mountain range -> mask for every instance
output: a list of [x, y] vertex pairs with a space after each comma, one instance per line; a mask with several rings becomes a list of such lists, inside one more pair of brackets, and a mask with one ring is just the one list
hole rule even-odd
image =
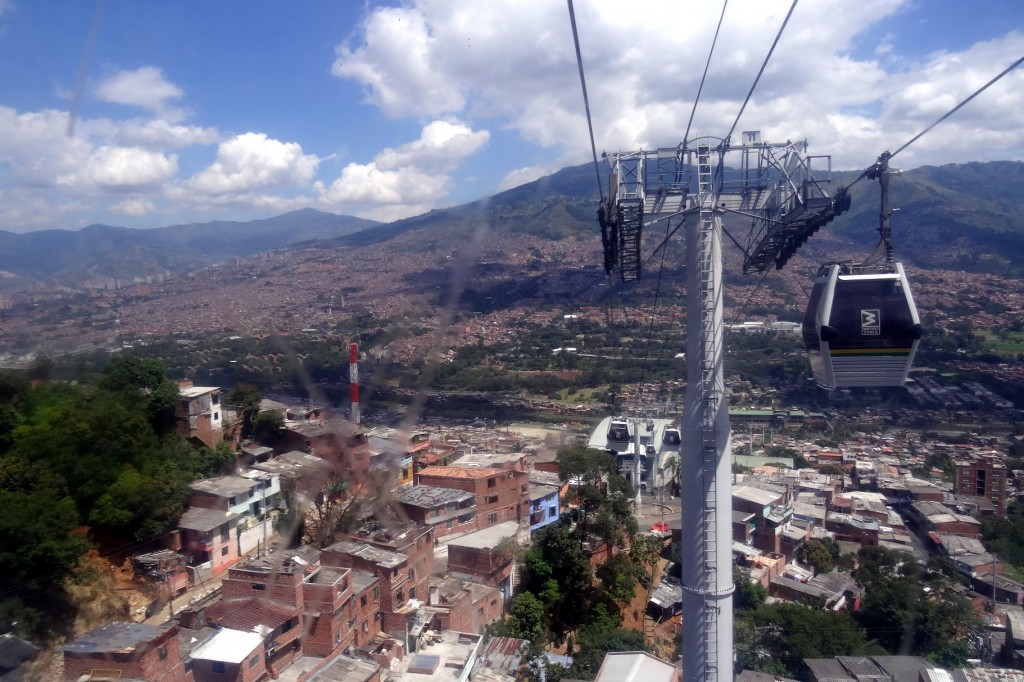
[[[0, 231], [0, 286], [48, 281], [75, 288], [98, 278], [132, 278], [169, 273], [176, 276], [211, 264], [270, 250], [312, 243], [349, 250], [386, 242], [398, 250], [424, 254], [466, 245], [465, 236], [481, 225], [501, 236], [521, 235], [552, 240], [573, 236], [597, 236], [596, 215], [599, 183], [591, 164], [567, 168], [538, 180], [470, 204], [439, 210], [387, 224], [308, 209], [250, 222], [219, 221], [142, 230], [96, 224], [77, 231], [52, 230], [23, 234]], [[899, 259], [923, 268], [957, 269], [1013, 276], [1024, 274], [1024, 162], [981, 162], [919, 168], [897, 175], [891, 180], [892, 224]], [[858, 172], [833, 173], [832, 186], [851, 185], [852, 208], [819, 233], [804, 249], [804, 255], [813, 258], [857, 257], [870, 251], [877, 240], [879, 202], [877, 182], [857, 179]], [[653, 249], [659, 240], [649, 239], [644, 252]], [[744, 225], [726, 226], [741, 231]]]

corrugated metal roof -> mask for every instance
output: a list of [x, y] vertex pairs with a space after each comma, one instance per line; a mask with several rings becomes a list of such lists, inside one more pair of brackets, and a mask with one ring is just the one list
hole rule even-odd
[[500, 674], [507, 674], [512, 675], [519, 666], [528, 649], [530, 644], [528, 640], [505, 637], [496, 637], [489, 640], [482, 654], [478, 659], [478, 667], [487, 668]]
[[130, 653], [141, 644], [156, 641], [172, 629], [177, 629], [177, 623], [169, 622], [157, 626], [140, 623], [115, 622], [96, 629], [78, 638], [62, 647], [64, 652], [72, 654], [111, 653]]
[[191, 507], [185, 511], [178, 523], [179, 528], [196, 531], [200, 533], [206, 533], [217, 528], [222, 524], [232, 522], [238, 519], [239, 515], [232, 512], [195, 507]]

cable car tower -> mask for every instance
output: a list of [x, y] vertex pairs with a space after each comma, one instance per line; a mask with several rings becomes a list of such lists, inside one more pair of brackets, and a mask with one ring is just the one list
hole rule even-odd
[[683, 624], [690, 635], [683, 640], [683, 680], [730, 681], [734, 678], [730, 433], [723, 372], [722, 215], [733, 214], [752, 220], [745, 247], [744, 272], [760, 272], [781, 267], [811, 235], [850, 205], [845, 189], [830, 196], [827, 181], [814, 176], [815, 170], [830, 171], [830, 157], [808, 155], [806, 142], [763, 143], [757, 131], [742, 132], [742, 143], [734, 146], [728, 138], [702, 138], [681, 143], [677, 148], [623, 152], [608, 155], [611, 168], [608, 199], [599, 210], [607, 271], [617, 270], [623, 282], [641, 278], [640, 242], [644, 228], [667, 219], [685, 222], [687, 281], [687, 385], [684, 410], [680, 481], [684, 494], [682, 512], [682, 548]]

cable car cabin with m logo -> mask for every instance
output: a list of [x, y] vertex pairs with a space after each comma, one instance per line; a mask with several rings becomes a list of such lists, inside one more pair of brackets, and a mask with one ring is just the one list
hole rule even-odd
[[815, 380], [824, 388], [899, 386], [904, 384], [918, 346], [921, 333], [920, 321], [902, 265], [898, 263], [878, 266], [855, 266], [833, 263], [822, 266], [815, 280], [802, 328], [802, 332]]

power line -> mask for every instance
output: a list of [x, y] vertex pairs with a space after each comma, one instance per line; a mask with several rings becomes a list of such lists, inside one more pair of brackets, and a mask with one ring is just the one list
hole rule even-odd
[[592, 149], [593, 160], [599, 192], [602, 204], [604, 200], [603, 187], [597, 155], [588, 95], [586, 85], [582, 58], [572, 0], [567, 0], [569, 14], [575, 50], [580, 78], [585, 109], [590, 141]]

